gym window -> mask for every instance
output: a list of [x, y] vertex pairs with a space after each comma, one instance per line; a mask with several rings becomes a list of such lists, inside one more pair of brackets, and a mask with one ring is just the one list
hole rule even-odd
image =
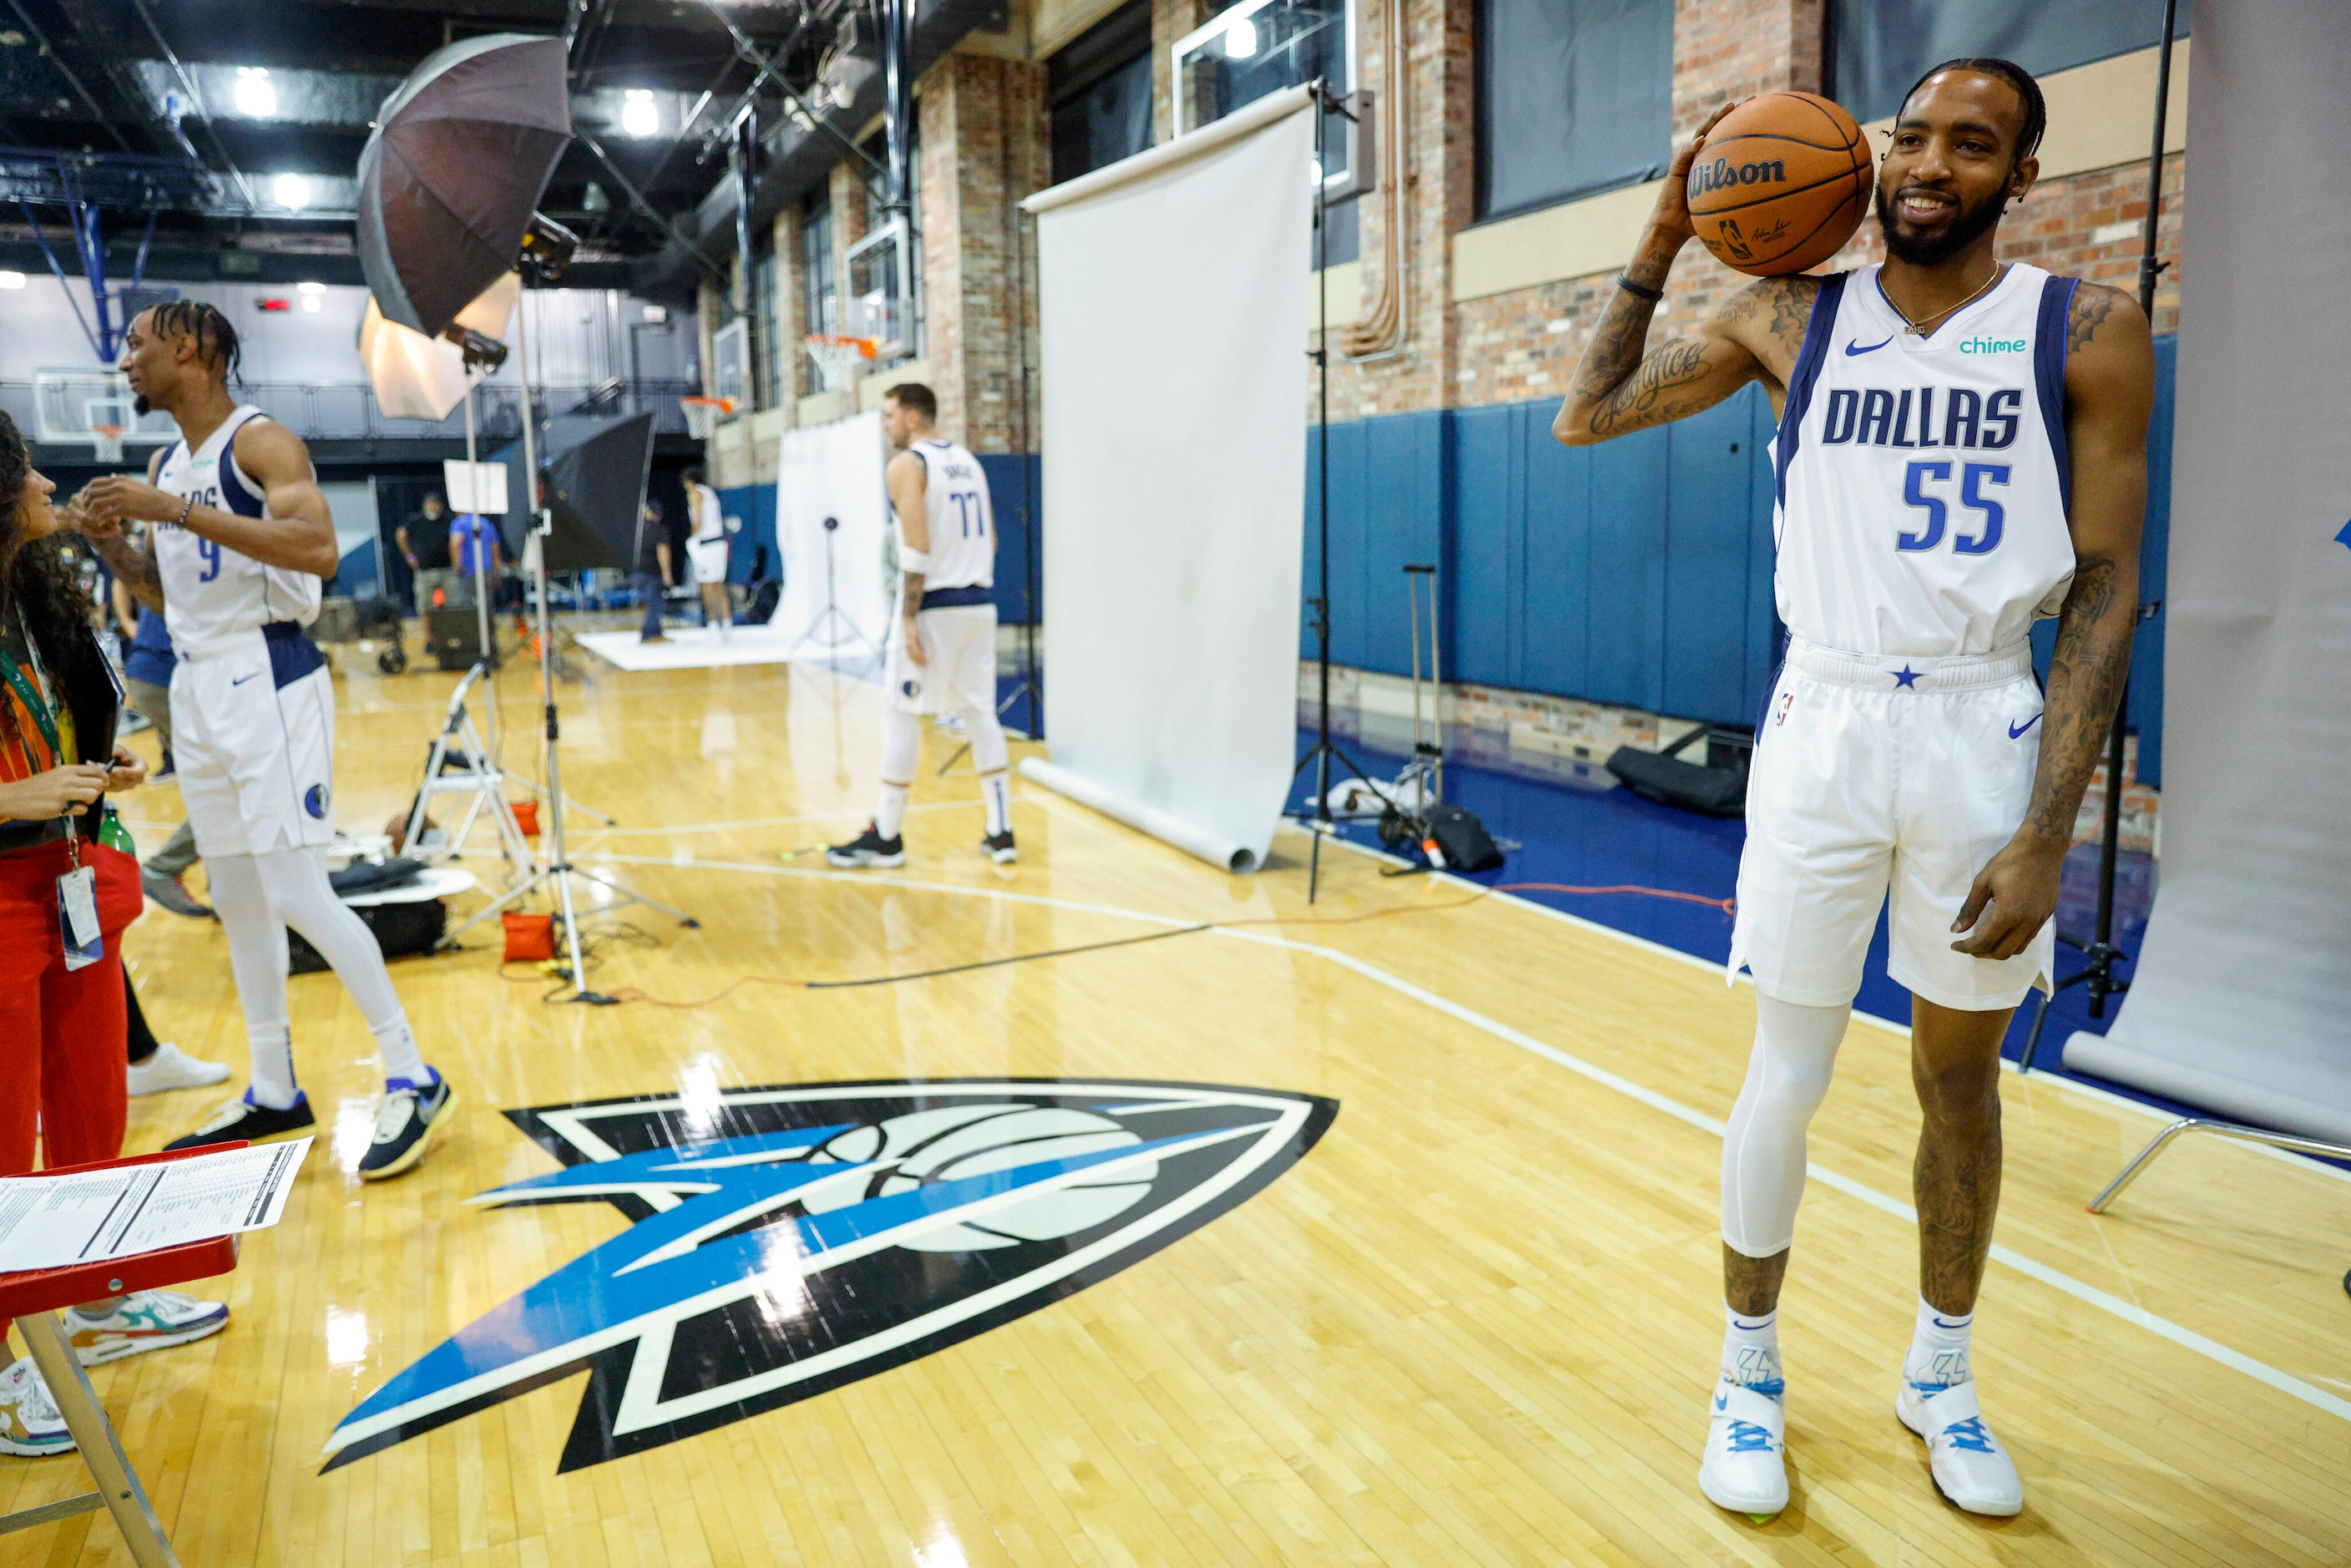
[[1505, 216], [1658, 178], [1671, 162], [1674, 0], [1479, 0], [1476, 17], [1477, 214], [1480, 219]]
[[1056, 53], [1048, 66], [1048, 95], [1051, 119], [1051, 179], [1058, 184], [1147, 149], [1152, 142], [1151, 13], [1149, 0], [1132, 0]]
[[[1949, 58], [1989, 56], [2012, 59], [2037, 77], [2158, 45], [2162, 29], [2163, 0], [1829, 0], [1830, 92], [1862, 122], [1895, 116], [1907, 91], [1928, 68]], [[2189, 5], [2180, 5], [2174, 37], [2188, 36]]]

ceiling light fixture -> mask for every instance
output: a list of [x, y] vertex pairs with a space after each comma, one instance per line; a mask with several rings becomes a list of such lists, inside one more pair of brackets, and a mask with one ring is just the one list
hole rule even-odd
[[277, 175], [272, 185], [274, 197], [279, 206], [292, 210], [298, 210], [308, 206], [311, 199], [312, 192], [309, 181], [301, 174], [287, 172]]
[[656, 135], [660, 129], [660, 114], [651, 89], [625, 89], [620, 124], [623, 133], [635, 138], [647, 138]]
[[320, 295], [306, 292], [301, 296], [300, 308], [306, 313], [320, 313], [322, 307], [322, 300]]
[[27, 279], [23, 272], [13, 270], [0, 270], [0, 289], [19, 290], [26, 287]]
[[1228, 57], [1238, 59], [1252, 57], [1259, 52], [1259, 43], [1257, 28], [1253, 21], [1244, 18], [1232, 24], [1224, 36]]
[[298, 283], [298, 290], [304, 295], [316, 296], [324, 295], [327, 286], [322, 282], [314, 280], [306, 280]]
[[253, 119], [270, 119], [277, 113], [277, 98], [266, 68], [238, 67], [233, 99], [237, 112]]

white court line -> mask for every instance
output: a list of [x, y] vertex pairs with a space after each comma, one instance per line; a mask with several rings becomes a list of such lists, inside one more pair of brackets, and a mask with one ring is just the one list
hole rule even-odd
[[[1211, 925], [1205, 934], [1316, 956], [1719, 1138], [1727, 1134], [1726, 1124], [1652, 1089], [1591, 1063], [1350, 954], [1268, 933]], [[2351, 1422], [2351, 1402], [1997, 1243], [1991, 1249], [1993, 1260], [2329, 1414]], [[1163, 926], [1188, 926], [1196, 921], [1036, 894], [852, 872], [653, 857], [582, 854], [582, 860], [737, 872], [853, 883], [883, 890], [913, 890], [983, 898], [1128, 919]], [[1912, 1207], [1816, 1164], [1808, 1164], [1808, 1175], [1845, 1195], [1915, 1226], [1917, 1218]]]

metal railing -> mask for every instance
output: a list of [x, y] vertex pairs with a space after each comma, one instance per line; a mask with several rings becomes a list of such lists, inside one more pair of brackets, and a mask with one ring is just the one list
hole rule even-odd
[[[247, 382], [231, 390], [242, 401], [251, 402], [307, 440], [464, 440], [466, 418], [462, 406], [441, 421], [391, 417], [381, 412], [371, 388], [363, 383], [294, 383]], [[700, 392], [699, 383], [682, 380], [630, 382], [611, 380], [596, 384], [563, 384], [533, 388], [534, 407], [541, 422], [574, 413], [607, 415], [653, 412], [656, 434], [688, 434], [679, 398]], [[518, 440], [522, 430], [519, 388], [492, 383], [475, 392], [476, 436], [486, 447]], [[0, 404], [28, 435], [37, 428], [33, 382], [0, 380]], [[153, 415], [125, 435], [126, 444], [134, 445], [161, 437]]]

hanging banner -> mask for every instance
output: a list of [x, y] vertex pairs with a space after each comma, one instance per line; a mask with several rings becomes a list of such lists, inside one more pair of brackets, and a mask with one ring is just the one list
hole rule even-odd
[[1261, 864], [1280, 820], [1294, 758], [1306, 430], [1313, 118], [1301, 88], [1268, 97], [1196, 132], [1029, 198], [1039, 225], [1045, 515], [1045, 698], [1052, 761], [1024, 763], [1027, 775], [1224, 868], [1247, 873]]
[[2197, 53], [2189, 91], [2198, 182], [2184, 235], [2173, 517], [2167, 603], [2165, 779], [2160, 887], [2127, 995], [2110, 1035], [2074, 1034], [2064, 1048], [2066, 1064], [2229, 1115], [2336, 1141], [2351, 1139], [2351, 444], [2343, 440], [2351, 387], [2351, 208], [2315, 171], [2351, 165], [2351, 118], [2342, 113], [2339, 84], [2351, 70], [2351, 35], [2341, 6], [2293, 0], [2235, 0], [2196, 9]]

